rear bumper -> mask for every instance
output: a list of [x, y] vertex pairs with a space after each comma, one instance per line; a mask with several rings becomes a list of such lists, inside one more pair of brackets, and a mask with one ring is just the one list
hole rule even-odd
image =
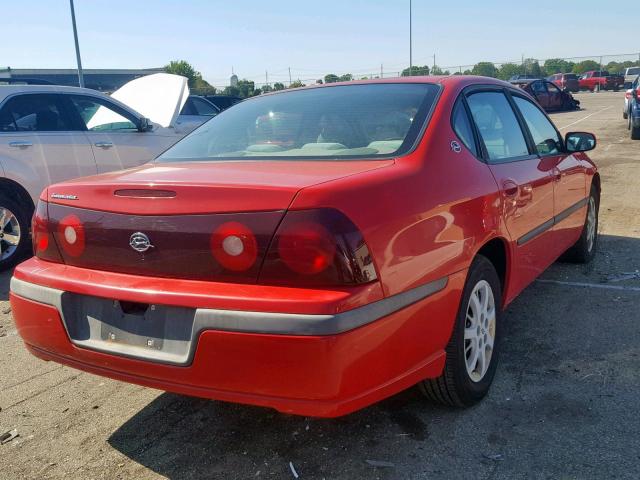
[[[374, 302], [336, 314], [298, 314], [283, 312], [226, 311], [234, 321], [208, 324], [193, 330], [192, 348], [186, 361], [182, 364], [144, 357], [133, 352], [107, 352], [72, 340], [65, 326], [64, 313], [54, 297], [64, 290], [39, 286], [37, 273], [26, 279], [25, 269], [19, 267], [12, 283], [11, 302], [18, 331], [30, 351], [38, 357], [116, 379], [178, 393], [220, 400], [271, 407], [283, 412], [303, 415], [328, 417], [342, 415], [363, 407], [404, 389], [425, 378], [439, 376], [444, 364], [444, 349], [449, 339], [466, 273], [462, 272], [452, 275], [443, 283], [424, 285], [429, 288], [411, 290], [413, 297], [390, 297], [396, 303]], [[71, 283], [75, 280], [66, 277], [67, 291], [74, 292]]]

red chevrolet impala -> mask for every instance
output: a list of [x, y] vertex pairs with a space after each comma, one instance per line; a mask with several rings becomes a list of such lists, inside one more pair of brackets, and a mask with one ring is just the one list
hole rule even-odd
[[328, 85], [261, 96], [238, 104], [200, 127], [151, 163], [139, 168], [56, 184], [43, 191], [33, 222], [35, 257], [18, 266], [11, 281], [11, 303], [20, 335], [32, 354], [100, 375], [183, 394], [270, 407], [295, 414], [330, 417], [349, 413], [416, 384], [432, 400], [459, 407], [474, 404], [486, 394], [496, 371], [505, 306], [561, 255], [579, 262], [590, 262], [596, 251], [600, 176], [585, 152], [596, 147], [593, 135], [576, 131], [563, 137], [528, 94], [505, 82], [479, 77], [456, 76], [445, 78], [409, 78]]

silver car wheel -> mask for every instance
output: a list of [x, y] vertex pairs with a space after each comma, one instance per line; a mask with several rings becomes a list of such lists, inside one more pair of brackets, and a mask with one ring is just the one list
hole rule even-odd
[[485, 280], [480, 280], [475, 286], [470, 296], [466, 314], [464, 337], [464, 353], [467, 372], [472, 382], [478, 382], [482, 380], [489, 368], [493, 352], [496, 329], [496, 312], [494, 295], [490, 284]]
[[5, 207], [0, 207], [0, 261], [6, 260], [14, 255], [20, 243], [21, 235], [21, 231], [18, 219], [15, 214]]

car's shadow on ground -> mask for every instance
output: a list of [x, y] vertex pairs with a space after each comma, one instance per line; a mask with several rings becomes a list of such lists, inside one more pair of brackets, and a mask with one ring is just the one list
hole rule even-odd
[[[339, 419], [314, 419], [285, 415], [266, 409], [184, 397], [163, 393], [115, 431], [107, 441], [112, 447], [158, 474], [171, 478], [294, 478], [289, 465], [290, 461], [302, 478], [404, 478], [423, 475], [429, 478], [450, 478], [451, 472], [461, 473], [456, 478], [490, 478], [498, 463], [505, 478], [532, 469], [551, 474], [592, 472], [596, 477], [605, 473], [606, 461], [585, 467], [592, 455], [588, 446], [606, 424], [619, 424], [608, 416], [627, 416], [611, 410], [610, 400], [618, 369], [624, 371], [617, 362], [627, 356], [637, 356], [640, 335], [632, 319], [639, 293], [536, 282], [510, 306], [505, 316], [501, 364], [490, 395], [477, 407], [466, 410], [443, 408], [426, 402], [414, 388], [366, 409]], [[546, 280], [604, 283], [630, 269], [640, 268], [640, 239], [600, 236], [600, 253], [591, 265], [556, 264], [545, 273]], [[632, 410], [637, 388], [616, 393], [616, 404]], [[539, 466], [535, 458], [556, 458], [558, 450], [562, 457]], [[563, 458], [570, 458], [578, 470], [567, 470]], [[501, 452], [509, 452], [511, 462], [502, 462]], [[623, 286], [635, 280], [617, 280], [611, 284]], [[617, 324], [617, 328], [601, 330], [601, 325]], [[375, 466], [366, 460], [390, 463]], [[522, 452], [537, 452], [531, 459]]]

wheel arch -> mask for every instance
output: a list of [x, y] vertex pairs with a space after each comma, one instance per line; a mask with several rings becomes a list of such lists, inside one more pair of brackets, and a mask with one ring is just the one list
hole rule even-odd
[[481, 255], [488, 259], [493, 265], [499, 277], [501, 285], [503, 300], [504, 302], [505, 292], [508, 286], [509, 273], [511, 260], [510, 262], [509, 250], [507, 240], [501, 237], [494, 237], [485, 242], [476, 252], [476, 256]]
[[598, 196], [598, 200], [599, 200], [601, 193], [601, 180], [600, 175], [597, 171], [593, 176], [592, 181], [592, 185], [596, 186]]
[[12, 180], [5, 178], [0, 178], [0, 193], [6, 193], [11, 196], [16, 197], [20, 202], [25, 204], [29, 210], [28, 212], [30, 216], [35, 209], [34, 203], [30, 195], [25, 188], [18, 183]]

